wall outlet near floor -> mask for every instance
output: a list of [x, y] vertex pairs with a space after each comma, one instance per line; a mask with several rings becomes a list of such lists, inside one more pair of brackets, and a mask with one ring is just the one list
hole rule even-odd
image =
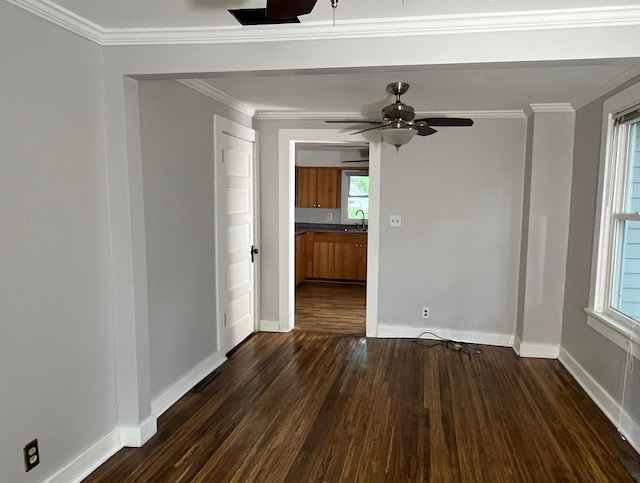
[[37, 439], [35, 439], [29, 443], [25, 446], [23, 450], [25, 466], [25, 471], [28, 472], [29, 471], [39, 464], [40, 460], [38, 447], [38, 443]]
[[429, 307], [422, 307], [422, 318], [424, 319], [428, 319], [429, 317], [430, 310]]
[[330, 221], [333, 219], [333, 215], [332, 213], [328, 213], [327, 216], [327, 220]]
[[393, 227], [401, 227], [401, 215], [391, 215], [390, 218], [390, 226]]

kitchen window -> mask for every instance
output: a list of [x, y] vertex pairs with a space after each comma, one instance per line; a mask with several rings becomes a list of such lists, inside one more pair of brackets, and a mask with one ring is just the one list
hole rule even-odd
[[587, 311], [589, 325], [622, 347], [626, 347], [627, 341], [633, 338], [635, 330], [640, 334], [640, 83], [607, 100], [605, 104], [603, 126], [603, 146], [601, 152], [599, 199], [599, 217], [596, 228], [590, 305]]
[[369, 209], [369, 175], [367, 170], [347, 171], [342, 172], [341, 196], [342, 218], [342, 223], [361, 223], [363, 219], [364, 212], [364, 219], [368, 219]]

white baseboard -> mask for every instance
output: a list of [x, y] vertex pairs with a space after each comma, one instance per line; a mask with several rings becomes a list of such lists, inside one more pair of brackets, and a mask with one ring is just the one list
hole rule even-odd
[[219, 352], [215, 352], [196, 365], [189, 371], [158, 395], [152, 399], [151, 406], [151, 414], [157, 418], [162, 414], [189, 391], [199, 382], [225, 362], [227, 359]]
[[522, 343], [521, 339], [517, 336], [515, 336], [514, 339], [514, 343], [512, 348], [517, 355], [520, 356], [520, 351]]
[[157, 418], [194, 386], [224, 362], [227, 359], [216, 352], [204, 360], [155, 398], [151, 404], [152, 415], [147, 418], [141, 425], [133, 427], [117, 427], [106, 436], [97, 442], [52, 476], [45, 481], [48, 483], [57, 483], [80, 482], [123, 447], [140, 447], [155, 435], [157, 431]]
[[[617, 427], [619, 423], [621, 409], [620, 405], [563, 347], [559, 352], [559, 360], [562, 364], [613, 424]], [[622, 419], [621, 433], [635, 450], [640, 454], [640, 426], [625, 412]]]
[[115, 429], [90, 447], [57, 472], [52, 476], [45, 480], [48, 483], [59, 483], [80, 482], [106, 461], [123, 447], [121, 440], [119, 427]]
[[[513, 347], [514, 338], [512, 334], [464, 331], [439, 328], [405, 326], [401, 325], [379, 324], [377, 330], [377, 338], [415, 338], [426, 331], [430, 331], [444, 338], [469, 343]], [[426, 333], [422, 338], [429, 339], [438, 339]]]
[[264, 320], [260, 320], [260, 331], [267, 332], [280, 332], [284, 333], [286, 332], [290, 332], [290, 330], [286, 330], [280, 329], [280, 326], [279, 321]]
[[151, 415], [138, 426], [119, 426], [120, 434], [120, 441], [124, 447], [141, 447], [157, 433], [157, 418], [153, 415]]
[[560, 345], [556, 344], [534, 343], [522, 342], [518, 339], [516, 343], [514, 343], [514, 350], [520, 357], [531, 358], [538, 358], [557, 359], [560, 352]]

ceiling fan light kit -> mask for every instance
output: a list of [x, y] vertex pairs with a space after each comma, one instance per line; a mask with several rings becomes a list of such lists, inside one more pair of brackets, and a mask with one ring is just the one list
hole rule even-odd
[[395, 82], [387, 86], [387, 93], [395, 95], [396, 99], [394, 103], [382, 108], [382, 119], [344, 120], [329, 120], [324, 122], [333, 123], [375, 124], [375, 126], [357, 131], [351, 134], [354, 134], [380, 129], [383, 141], [393, 145], [398, 149], [403, 145], [408, 143], [416, 134], [420, 136], [427, 136], [438, 132], [432, 126], [445, 127], [469, 127], [473, 125], [473, 120], [468, 118], [450, 118], [438, 117], [415, 119], [415, 111], [413, 107], [405, 104], [401, 101], [401, 96], [407, 92], [410, 84], [403, 82]]
[[382, 140], [394, 146], [399, 149], [402, 145], [406, 144], [417, 134], [417, 130], [409, 127], [399, 128], [386, 128], [382, 130]]

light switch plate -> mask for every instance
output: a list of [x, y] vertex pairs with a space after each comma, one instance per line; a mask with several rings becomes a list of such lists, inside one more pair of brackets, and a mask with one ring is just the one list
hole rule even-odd
[[390, 226], [393, 227], [400, 227], [401, 225], [401, 216], [399, 215], [391, 215], [390, 218]]

